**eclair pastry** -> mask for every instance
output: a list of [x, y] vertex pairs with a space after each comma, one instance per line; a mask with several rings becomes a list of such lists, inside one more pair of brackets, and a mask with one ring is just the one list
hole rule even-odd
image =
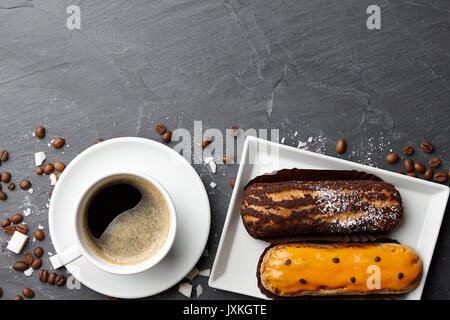
[[422, 260], [411, 247], [393, 243], [353, 244], [323, 244], [301, 243], [288, 243], [268, 247], [262, 255], [258, 265], [257, 274], [260, 288], [262, 292], [270, 297], [293, 297], [310, 295], [315, 296], [346, 295], [390, 294], [399, 294], [409, 292], [418, 286], [422, 272]]

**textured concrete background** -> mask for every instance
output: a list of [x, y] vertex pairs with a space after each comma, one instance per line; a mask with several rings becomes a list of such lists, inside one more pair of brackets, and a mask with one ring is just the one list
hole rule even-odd
[[[47, 230], [48, 177], [36, 177], [33, 156], [34, 152], [45, 151], [49, 161], [63, 160], [67, 163], [99, 137], [136, 136], [159, 139], [153, 128], [156, 123], [163, 122], [171, 129], [186, 128], [192, 131], [194, 120], [202, 120], [204, 128], [224, 129], [234, 125], [244, 128], [278, 128], [286, 144], [334, 156], [335, 141], [340, 138], [348, 140], [348, 150], [341, 158], [397, 171], [402, 165], [388, 165], [383, 158], [392, 150], [399, 152], [406, 143], [417, 147], [424, 138], [436, 145], [435, 154], [443, 160], [442, 169], [450, 170], [450, 40], [450, 4], [447, 0], [381, 1], [353, 0], [334, 1], [316, 0], [199, 0], [129, 1], [0, 0], [0, 146], [10, 152], [10, 160], [1, 164], [0, 171], [11, 171], [15, 183], [28, 176], [33, 181], [34, 195], [17, 189], [8, 193], [8, 200], [1, 203], [0, 219], [30, 207], [32, 214], [25, 219], [32, 230], [40, 224]], [[77, 291], [40, 284], [35, 273], [30, 279], [10, 268], [17, 257], [5, 249], [8, 237], [1, 232], [0, 285], [4, 292], [3, 299], [10, 299], [26, 286], [35, 289], [37, 299], [104, 299], [101, 295], [85, 287]], [[218, 174], [212, 175], [203, 165], [194, 165], [208, 190], [212, 211], [211, 233], [207, 247], [210, 256], [201, 258], [197, 267], [204, 269], [212, 266], [231, 193], [228, 180], [237, 173], [237, 165], [219, 166]], [[450, 298], [450, 221], [445, 217], [424, 292], [424, 298]], [[366, 28], [366, 7], [376, 3], [382, 8], [382, 29], [374, 32]], [[240, 299], [244, 296], [209, 288], [205, 277], [197, 277], [193, 283], [202, 285], [205, 293], [199, 298]], [[81, 5], [81, 31], [66, 29], [66, 7], [71, 4]], [[66, 136], [68, 146], [56, 151], [46, 145], [55, 136]], [[34, 138], [32, 133], [39, 124], [48, 128], [45, 142]], [[152, 298], [185, 298], [173, 288]], [[431, 157], [418, 150], [412, 159], [425, 162]], [[48, 236], [42, 245], [46, 251], [55, 252]], [[51, 266], [45, 253], [44, 268]], [[214, 190], [208, 186], [212, 180], [218, 185]], [[36, 246], [30, 242], [25, 251]]]

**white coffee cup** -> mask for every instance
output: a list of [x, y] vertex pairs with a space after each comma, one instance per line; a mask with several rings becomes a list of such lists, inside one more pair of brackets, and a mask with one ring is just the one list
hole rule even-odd
[[[107, 172], [89, 185], [83, 190], [78, 198], [76, 208], [72, 214], [72, 222], [75, 227], [75, 245], [58, 254], [58, 259], [61, 264], [65, 265], [83, 256], [91, 263], [100, 269], [107, 272], [124, 275], [140, 273], [151, 268], [160, 262], [167, 254], [170, 250], [174, 242], [176, 233], [177, 226], [176, 211], [172, 200], [170, 196], [163, 186], [154, 178], [149, 175], [142, 172], [131, 170], [119, 170], [121, 171]], [[116, 176], [124, 176], [122, 175], [134, 176], [145, 180], [157, 188], [164, 198], [167, 204], [169, 211], [169, 229], [168, 234], [161, 248], [151, 257], [146, 260], [136, 264], [130, 265], [121, 265], [112, 263], [100, 257], [89, 248], [83, 231], [86, 227], [83, 223], [83, 212], [86, 206], [86, 202], [90, 196], [105, 180], [110, 179]]]

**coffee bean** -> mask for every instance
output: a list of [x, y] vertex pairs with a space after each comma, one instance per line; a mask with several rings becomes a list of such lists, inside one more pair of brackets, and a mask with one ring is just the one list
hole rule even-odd
[[35, 238], [40, 241], [44, 240], [45, 236], [43, 231], [41, 230], [36, 230], [35, 233]]
[[34, 297], [34, 293], [33, 290], [32, 290], [29, 288], [24, 288], [22, 291], [23, 296], [25, 296], [27, 298], [32, 298]]
[[408, 145], [404, 147], [402, 151], [403, 151], [403, 154], [408, 155], [408, 156], [412, 154], [413, 152], [414, 154], [414, 148], [412, 146]]
[[36, 128], [35, 132], [35, 136], [40, 139], [44, 138], [45, 134], [45, 130], [46, 131], [44, 127], [42, 126], [40, 126]]
[[64, 275], [60, 274], [58, 274], [55, 279], [55, 282], [56, 286], [63, 286], [66, 282], [66, 277]]
[[237, 137], [239, 134], [239, 128], [236, 126], [232, 126], [230, 129], [230, 135], [234, 137]]
[[39, 271], [38, 276], [39, 281], [43, 282], [47, 282], [49, 277], [49, 274], [47, 270], [44, 269]]
[[429, 160], [429, 163], [430, 167], [435, 168], [437, 168], [440, 164], [441, 163], [440, 159], [436, 158], [433, 158]]
[[7, 187], [9, 190], [14, 190], [15, 188], [15, 184], [13, 183], [9, 183]]
[[44, 167], [44, 173], [48, 175], [50, 175], [52, 172], [53, 174], [54, 168], [53, 164], [49, 163], [47, 163]]
[[53, 142], [53, 147], [57, 149], [61, 148], [63, 147], [65, 143], [65, 139], [61, 137], [56, 138]]
[[40, 257], [43, 255], [44, 251], [41, 247], [36, 247], [33, 252], [35, 257], [39, 258]]
[[49, 196], [51, 197], [53, 192], [53, 190], [52, 188], [49, 192]]
[[166, 129], [164, 125], [160, 123], [158, 123], [155, 127], [156, 132], [160, 135], [163, 135], [166, 131]]
[[24, 253], [23, 257], [23, 261], [28, 265], [31, 265], [33, 263], [34, 259], [32, 254], [27, 252], [28, 253]]
[[19, 295], [16, 295], [15, 298], [14, 296], [12, 300], [23, 300], [23, 297]]
[[63, 172], [59, 172], [54, 176], [56, 176], [56, 180], [58, 180], [62, 173]]
[[408, 172], [407, 175], [413, 177], [417, 177], [417, 174], [414, 172]]
[[6, 200], [7, 198], [7, 194], [5, 192], [1, 191], [0, 192], [0, 200]]
[[399, 156], [395, 153], [390, 153], [392, 154], [388, 154], [386, 158], [386, 161], [391, 164], [395, 163], [399, 160]]
[[202, 140], [201, 144], [202, 148], [206, 148], [211, 142], [211, 138], [207, 136], [205, 136]]
[[2, 182], [7, 183], [9, 183], [11, 179], [11, 174], [8, 172], [4, 172], [1, 174], [1, 178], [0, 178]]
[[418, 172], [420, 173], [424, 173], [425, 171], [425, 166], [420, 162], [416, 162], [414, 165], [414, 169]]
[[28, 180], [22, 180], [24, 181], [20, 181], [19, 185], [21, 189], [26, 190], [28, 190], [31, 186], [31, 182]]
[[236, 179], [236, 177], [234, 177], [230, 179], [230, 185], [233, 190], [235, 185]]
[[345, 152], [347, 145], [346, 141], [342, 139], [338, 141], [336, 145], [336, 152], [339, 154], [343, 154]]
[[172, 142], [171, 141], [172, 132], [170, 131], [166, 131], [162, 136], [162, 141], [166, 143]]
[[97, 144], [104, 141], [103, 139], [99, 138], [98, 137], [95, 141], [95, 144]]
[[11, 221], [15, 224], [17, 224], [23, 221], [23, 215], [19, 213], [14, 214], [11, 218]]
[[42, 260], [40, 258], [36, 258], [31, 265], [31, 266], [34, 270], [39, 269], [42, 265]]
[[60, 172], [63, 172], [66, 166], [63, 162], [59, 161], [56, 161], [54, 164], [54, 169], [55, 169]]
[[36, 174], [38, 175], [42, 175], [44, 172], [45, 171], [41, 168], [37, 168], [36, 170]]
[[1, 150], [0, 153], [0, 161], [4, 161], [8, 160], [9, 155], [7, 150]]
[[16, 230], [16, 227], [14, 226], [8, 226], [4, 228], [4, 232], [8, 235], [13, 235]]
[[447, 176], [445, 172], [438, 172], [434, 174], [433, 179], [437, 182], [445, 182], [447, 180]]
[[51, 285], [55, 285], [55, 280], [57, 276], [57, 274], [53, 272], [51, 272], [48, 277], [48, 284]]
[[24, 224], [19, 224], [16, 226], [16, 230], [21, 233], [23, 234], [27, 234], [28, 230], [28, 227]]
[[23, 261], [16, 261], [13, 266], [13, 269], [17, 271], [25, 271], [28, 267], [28, 265]]
[[5, 227], [10, 226], [11, 222], [12, 221], [8, 218], [4, 218], [1, 222], [1, 227], [3, 228], [7, 228]]
[[411, 159], [407, 159], [404, 161], [404, 165], [406, 172], [413, 172], [414, 170], [414, 163]]
[[428, 180], [432, 180], [434, 173], [432, 169], [427, 169], [424, 174], [424, 179]]
[[432, 144], [431, 143], [427, 141], [423, 141], [421, 144], [421, 148], [424, 152], [429, 153], [433, 152], [434, 148]]

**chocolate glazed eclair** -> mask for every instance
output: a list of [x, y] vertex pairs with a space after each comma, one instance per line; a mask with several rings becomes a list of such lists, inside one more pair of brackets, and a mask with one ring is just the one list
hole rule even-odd
[[[400, 194], [392, 184], [381, 181], [378, 177], [357, 171], [311, 170], [290, 169], [271, 174], [258, 177], [251, 181], [245, 188], [241, 209], [241, 213], [244, 225], [252, 237], [276, 243], [279, 238], [295, 237], [291, 240], [321, 241], [320, 240], [340, 242], [357, 242], [372, 241], [376, 238], [390, 231], [397, 226], [403, 214], [403, 208]], [[325, 180], [301, 180], [305, 178], [314, 179], [315, 176]]]

